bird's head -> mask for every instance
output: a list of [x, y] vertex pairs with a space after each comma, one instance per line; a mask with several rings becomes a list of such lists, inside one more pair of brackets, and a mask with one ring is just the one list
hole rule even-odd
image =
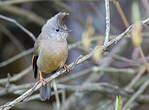
[[66, 40], [67, 36], [68, 38], [68, 33], [72, 31], [68, 30], [67, 26], [64, 24], [64, 18], [69, 15], [69, 13], [61, 12], [60, 12], [54, 16], [47, 21], [45, 25], [44, 25], [42, 29], [42, 33], [44, 34], [44, 37], [50, 38], [58, 40]]

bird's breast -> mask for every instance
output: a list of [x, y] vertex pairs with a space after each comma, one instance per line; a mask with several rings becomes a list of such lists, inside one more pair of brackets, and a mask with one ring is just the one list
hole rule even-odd
[[67, 42], [52, 42], [45, 41], [41, 42], [39, 49], [39, 57], [37, 61], [37, 65], [40, 71], [46, 73], [50, 73], [54, 71], [60, 67], [62, 67], [66, 61], [68, 54]]

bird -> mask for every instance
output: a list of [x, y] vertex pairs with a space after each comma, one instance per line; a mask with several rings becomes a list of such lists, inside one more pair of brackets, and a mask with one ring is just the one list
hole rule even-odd
[[37, 77], [39, 72], [40, 79], [40, 83], [41, 81], [42, 85], [40, 89], [40, 98], [42, 101], [49, 100], [51, 96], [51, 84], [45, 82], [45, 78], [49, 77], [50, 75], [55, 73], [58, 69], [63, 67], [67, 70], [69, 71], [69, 66], [64, 63], [66, 62], [68, 55], [68, 47], [67, 38], [70, 32], [71, 32], [64, 23], [64, 18], [69, 15], [69, 13], [63, 12], [59, 12], [59, 13], [49, 19], [43, 26], [41, 30], [41, 32], [37, 38], [34, 44], [34, 50], [33, 54], [32, 61], [34, 76], [35, 80]]

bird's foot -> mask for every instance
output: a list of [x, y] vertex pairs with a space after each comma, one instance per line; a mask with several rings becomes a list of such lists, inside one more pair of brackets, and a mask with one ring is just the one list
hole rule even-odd
[[70, 73], [70, 67], [69, 66], [65, 64], [64, 67], [68, 73], [69, 71]]
[[40, 78], [40, 81], [44, 87], [46, 84], [46, 83], [44, 79], [45, 78]]
[[40, 72], [40, 82], [41, 82], [44, 87], [46, 84], [45, 80], [42, 75], [42, 72]]

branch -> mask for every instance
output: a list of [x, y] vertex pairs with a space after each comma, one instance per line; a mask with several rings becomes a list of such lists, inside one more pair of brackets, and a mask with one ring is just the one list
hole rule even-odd
[[129, 24], [127, 19], [120, 5], [118, 0], [112, 0], [113, 3], [117, 9], [120, 15], [125, 26], [127, 29], [129, 26]]
[[[37, 90], [41, 87], [42, 83], [38, 81], [39, 82], [36, 82], [34, 86], [23, 94], [17, 98], [10, 102], [0, 107], [0, 110], [7, 110], [11, 108], [22, 101], [29, 97], [33, 92]], [[114, 45], [129, 33], [131, 32], [133, 27], [134, 27], [134, 25], [130, 25], [132, 26], [128, 26], [130, 27], [127, 29], [121, 34], [114, 39], [110, 41], [105, 45], [101, 46], [101, 48], [103, 51], [108, 50], [106, 49], [112, 45]], [[94, 51], [91, 51], [90, 53], [86, 55], [81, 58], [78, 59], [74, 62], [69, 65], [69, 66], [71, 70], [79, 64], [82, 63], [92, 57], [94, 53]], [[48, 78], [45, 79], [46, 82], [49, 82], [61, 75], [65, 73], [67, 71], [64, 69], [60, 69], [60, 70]], [[149, 22], [149, 18], [145, 20], [141, 23], [144, 24], [148, 24]]]
[[105, 0], [105, 4], [106, 14], [106, 34], [104, 44], [105, 46], [107, 44], [109, 40], [110, 28], [110, 13], [109, 4], [109, 0]]

